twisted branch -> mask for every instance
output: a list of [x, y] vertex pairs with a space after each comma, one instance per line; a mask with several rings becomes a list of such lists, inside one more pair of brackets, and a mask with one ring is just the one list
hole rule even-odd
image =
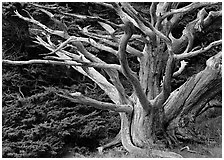
[[219, 3], [217, 2], [196, 2], [192, 3], [184, 7], [177, 9], [171, 10], [170, 12], [166, 12], [163, 16], [162, 14], [161, 20], [163, 20], [169, 16], [180, 13], [188, 13], [195, 9], [197, 9], [197, 8], [209, 5]]
[[181, 60], [192, 57], [196, 56], [205, 52], [209, 50], [213, 47], [218, 46], [216, 45], [220, 45], [222, 44], [222, 40], [219, 40], [215, 41], [209, 44], [208, 46], [195, 51], [193, 51], [186, 53], [180, 54], [176, 54], [175, 57], [176, 59]]
[[151, 107], [151, 105], [142, 89], [139, 81], [136, 76], [129, 67], [127, 59], [126, 50], [127, 44], [133, 33], [133, 24], [129, 21], [127, 20], [125, 23], [123, 28], [125, 32], [124, 33], [120, 42], [119, 49], [119, 56], [122, 69], [124, 74], [131, 82], [133, 86], [137, 96], [138, 97], [141, 104], [144, 109], [148, 111]]
[[[147, 21], [144, 20], [140, 15], [130, 4], [126, 3], [122, 3], [122, 4], [127, 12], [133, 17], [136, 22], [141, 26], [143, 26], [139, 28], [142, 29], [143, 29], [148, 32], [148, 30], [151, 30], [153, 33], [154, 34], [150, 33], [149, 37], [155, 36], [153, 35], [155, 34], [166, 42], [168, 48], [171, 48], [171, 40], [161, 32], [154, 27], [153, 26], [152, 24]], [[147, 23], [148, 27], [145, 26], [142, 21], [145, 21], [143, 22]]]

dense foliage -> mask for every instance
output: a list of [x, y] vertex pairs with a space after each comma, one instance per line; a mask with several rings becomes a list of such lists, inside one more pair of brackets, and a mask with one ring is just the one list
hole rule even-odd
[[[2, 142], [2, 151], [3, 157], [62, 157], [70, 151], [85, 154], [95, 150], [99, 145], [108, 141], [118, 133], [120, 125], [118, 114], [114, 112], [98, 110], [92, 107], [73, 103], [59, 97], [53, 91], [58, 88], [73, 91], [77, 91], [81, 92], [87, 96], [104, 101], [109, 101], [109, 98], [90, 80], [67, 66], [41, 65], [33, 65], [17, 66], [3, 65], [2, 86], [3, 95], [2, 96]], [[36, 12], [30, 5], [15, 3], [3, 3], [3, 35], [2, 39], [3, 43], [3, 58], [14, 60], [24, 60], [38, 58], [40, 53], [46, 53], [46, 49], [39, 46], [32, 42], [34, 37], [29, 30], [29, 24], [13, 16], [13, 11], [25, 8], [32, 13], [35, 18], [48, 25], [51, 25], [43, 14]], [[55, 3], [64, 10], [69, 9], [68, 12], [88, 15], [88, 12], [93, 12], [117, 22], [119, 21], [113, 12], [101, 6], [90, 3]], [[172, 85], [174, 89], [181, 85], [190, 76], [198, 72], [204, 68], [204, 63], [210, 55], [206, 54], [196, 58], [190, 60], [188, 66], [182, 77], [173, 80]], [[198, 45], [205, 45], [221, 37], [220, 28], [211, 28], [206, 30], [207, 36], [201, 38], [199, 32], [197, 36]], [[69, 28], [69, 33], [74, 34], [81, 34], [76, 32], [75, 23], [81, 26], [87, 23], [91, 24], [91, 21], [87, 22], [76, 20], [70, 17], [65, 17], [65, 22]], [[109, 59], [108, 54], [86, 45], [87, 49], [96, 54], [108, 63], [118, 63], [111, 54]], [[177, 27], [177, 33], [182, 31], [184, 24], [192, 19], [195, 14], [186, 16]], [[132, 69], [137, 71], [138, 67], [136, 59], [129, 58]], [[136, 3], [135, 7], [143, 13], [147, 5]], [[130, 84], [123, 78], [122, 82], [126, 87]], [[208, 54], [213, 55], [216, 51], [215, 49]]]

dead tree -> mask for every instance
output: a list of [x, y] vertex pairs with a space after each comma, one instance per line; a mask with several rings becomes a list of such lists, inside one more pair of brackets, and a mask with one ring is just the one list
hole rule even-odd
[[[37, 35], [36, 42], [50, 50], [51, 52], [45, 55], [44, 59], [34, 59], [27, 61], [16, 61], [4, 60], [2, 62], [15, 65], [32, 64], [46, 64], [69, 65], [79, 72], [88, 77], [93, 81], [109, 96], [113, 103], [103, 102], [92, 99], [85, 96], [80, 93], [58, 93], [58, 95], [77, 103], [91, 105], [97, 108], [119, 112], [121, 120], [121, 127], [120, 131], [112, 143], [98, 148], [100, 152], [105, 148], [118, 143], [121, 143], [127, 151], [141, 153], [150, 148], [150, 155], [157, 157], [182, 157], [176, 153], [161, 151], [153, 149], [156, 137], [160, 134], [166, 139], [169, 144], [177, 144], [180, 139], [197, 139], [187, 126], [192, 123], [210, 100], [216, 95], [221, 92], [221, 51], [207, 60], [204, 70], [192, 76], [182, 85], [174, 91], [171, 90], [171, 82], [172, 78], [181, 74], [186, 65], [185, 59], [189, 59], [200, 54], [205, 53], [213, 47], [221, 44], [223, 40], [218, 40], [213, 42], [208, 45], [197, 48], [193, 48], [194, 38], [196, 32], [201, 32], [223, 14], [221, 11], [213, 11], [207, 12], [204, 7], [216, 4], [211, 2], [196, 2], [179, 8], [179, 3], [174, 3], [168, 2], [162, 3], [152, 2], [148, 13], [150, 16], [147, 21], [130, 3], [104, 3], [98, 2], [98, 4], [110, 8], [116, 12], [122, 22], [121, 24], [117, 24], [102, 18], [95, 16], [90, 16], [61, 12], [60, 14], [78, 19], [91, 20], [98, 22], [108, 34], [97, 34], [90, 31], [90, 25], [83, 28], [79, 27], [80, 32], [88, 38], [71, 35], [68, 33], [65, 24], [61, 21], [56, 19], [50, 11], [57, 8], [51, 7], [41, 6], [37, 4], [31, 4], [39, 9], [46, 14], [59, 26], [60, 30], [54, 30], [44, 25], [35, 19], [28, 13], [29, 17], [25, 17], [16, 11], [15, 13], [19, 18], [39, 27], [47, 41]], [[83, 46], [83, 42], [87, 43], [98, 49], [112, 53], [119, 59], [120, 64], [108, 64], [90, 52]], [[196, 9], [199, 10], [195, 19], [187, 24], [184, 29], [180, 38], [173, 38], [172, 31], [181, 20], [184, 15], [191, 12]], [[134, 72], [129, 66], [127, 58], [127, 54], [138, 57], [140, 68], [138, 73]], [[131, 96], [127, 95], [119, 77], [122, 73], [130, 82], [133, 88], [133, 92]], [[131, 46], [129, 40], [144, 42], [144, 50], [139, 50]], [[65, 40], [57, 47], [51, 40], [51, 35], [57, 35]], [[106, 78], [94, 68], [99, 68], [105, 71], [111, 80]], [[76, 51], [71, 53], [63, 49], [68, 45], [73, 47]], [[179, 61], [181, 65], [178, 71], [174, 72], [175, 63]], [[121, 29], [123, 32], [116, 32]]]

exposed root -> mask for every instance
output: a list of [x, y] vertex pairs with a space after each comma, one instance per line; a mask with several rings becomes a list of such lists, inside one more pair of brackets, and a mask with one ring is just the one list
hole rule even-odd
[[182, 156], [181, 155], [174, 152], [165, 151], [159, 150], [150, 149], [140, 148], [136, 146], [133, 145], [130, 140], [128, 136], [126, 135], [130, 135], [129, 131], [128, 131], [127, 118], [125, 115], [126, 114], [121, 114], [123, 123], [125, 123], [126, 125], [123, 124], [122, 127], [124, 127], [111, 142], [105, 145], [101, 146], [97, 148], [99, 153], [102, 154], [104, 149], [107, 148], [117, 145], [122, 143], [122, 144], [126, 150], [130, 153], [137, 155], [143, 156], [144, 155], [152, 157], [163, 158], [182, 158]]
[[195, 133], [191, 128], [187, 127], [176, 127], [174, 128], [169, 130], [167, 133], [166, 139], [168, 143], [169, 147], [176, 146], [181, 143], [184, 142], [189, 142], [204, 143], [204, 142], [203, 138]]
[[116, 145], [120, 145], [119, 144], [121, 145], [121, 132], [119, 132], [114, 139], [110, 142], [104, 145], [97, 148], [100, 155], [101, 154], [102, 154], [104, 149], [112, 147]]
[[164, 133], [164, 135], [166, 142], [167, 146], [171, 148], [174, 146], [176, 146], [180, 143], [175, 135], [175, 131], [173, 129], [172, 131], [168, 133]]

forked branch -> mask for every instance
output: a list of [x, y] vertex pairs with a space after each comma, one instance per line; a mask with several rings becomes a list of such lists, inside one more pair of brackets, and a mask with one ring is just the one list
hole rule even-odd
[[[105, 91], [105, 92], [111, 99], [114, 103], [119, 103], [120, 100], [118, 91], [116, 87], [109, 82], [108, 81], [105, 77], [93, 68], [91, 67], [75, 66], [71, 66], [77, 71], [93, 80], [101, 89]], [[37, 21], [32, 17], [30, 15], [30, 18], [24, 17], [17, 12], [15, 12], [18, 17], [26, 21], [34, 24], [38, 26], [43, 29], [43, 30], [49, 34], [52, 34], [57, 35], [65, 39], [69, 39], [71, 37], [64, 32], [65, 31], [56, 31], [49, 28], [38, 21]], [[92, 54], [87, 51], [84, 47], [81, 42], [79, 42], [75, 41], [71, 43], [76, 47], [77, 47], [78, 53], [84, 57], [82, 58], [84, 62], [91, 62], [88, 60], [90, 60], [95, 63], [101, 63], [105, 64], [105, 62], [101, 60]], [[39, 37], [37, 37], [37, 43], [38, 43], [49, 49], [56, 54], [59, 58], [64, 60], [68, 59], [72, 60], [72, 58], [71, 53], [59, 49], [56, 53], [55, 50], [55, 46], [51, 46], [51, 41], [49, 44], [44, 41]], [[109, 75], [113, 73], [109, 71], [113, 69], [105, 69], [105, 70]], [[49, 42], [49, 37], [47, 37], [47, 38]], [[113, 71], [117, 72], [116, 70]]]
[[18, 11], [15, 11], [15, 14], [20, 18], [26, 21], [34, 24], [40, 27], [46, 31], [51, 34], [57, 35], [61, 37], [66, 39], [68, 38], [68, 34], [66, 32], [57, 30], [53, 30], [49, 28], [33, 18], [31, 15], [30, 18], [24, 17], [21, 15], [20, 15]]
[[[122, 3], [123, 6], [128, 13], [129, 14], [130, 14], [133, 19], [141, 26], [140, 29], [144, 29], [145, 33], [147, 33], [149, 29], [152, 33], [150, 33], [149, 37], [151, 37], [155, 35], [155, 34], [166, 42], [168, 48], [172, 47], [171, 46], [171, 40], [161, 32], [154, 27], [153, 26], [152, 24], [147, 21], [144, 20], [141, 16], [130, 4], [126, 3]], [[146, 24], [147, 22], [148, 27], [144, 25], [143, 20]]]

